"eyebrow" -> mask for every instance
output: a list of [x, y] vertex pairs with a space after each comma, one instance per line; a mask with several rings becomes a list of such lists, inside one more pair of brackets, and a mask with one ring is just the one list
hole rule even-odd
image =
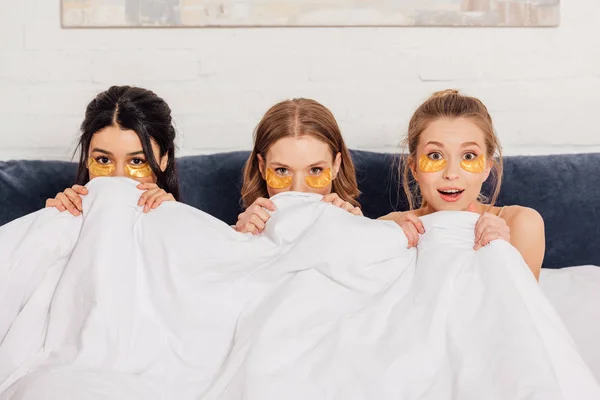
[[[475, 146], [480, 147], [476, 142], [466, 142], [461, 145], [461, 148], [463, 148], [471, 146]], [[425, 145], [435, 145], [439, 147], [444, 148], [443, 144], [439, 142], [434, 141], [430, 141]]]
[[290, 167], [288, 165], [275, 161], [273, 161], [270, 163], [281, 167], [287, 168], [289, 169]]
[[476, 142], [466, 142], [461, 145], [462, 149], [463, 148], [471, 146], [475, 146], [480, 147]]
[[[112, 152], [98, 148], [95, 148], [91, 151], [93, 152], [97, 152], [102, 153], [108, 155], [114, 155]], [[140, 154], [144, 154], [143, 150], [139, 150], [139, 151], [128, 153], [127, 152], [127, 156], [132, 156]]]
[[109, 155], [113, 155], [113, 153], [99, 148], [95, 148], [91, 151], [93, 152], [97, 152]]
[[[272, 161], [271, 164], [286, 168], [291, 169], [288, 165], [275, 161]], [[308, 168], [327, 163], [325, 162], [327, 161], [322, 160], [320, 160], [308, 166]]]

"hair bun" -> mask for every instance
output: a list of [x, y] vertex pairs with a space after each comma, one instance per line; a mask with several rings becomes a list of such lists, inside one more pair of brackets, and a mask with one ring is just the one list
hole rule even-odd
[[452, 95], [459, 95], [459, 94], [458, 90], [452, 89], [447, 89], [433, 93], [432, 98], [441, 98]]

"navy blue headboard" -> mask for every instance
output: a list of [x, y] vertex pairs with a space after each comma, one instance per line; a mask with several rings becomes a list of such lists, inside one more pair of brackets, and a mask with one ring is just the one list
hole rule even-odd
[[[498, 204], [503, 205], [515, 204], [531, 207], [539, 211], [544, 218], [546, 229], [546, 255], [543, 266], [552, 268], [588, 264], [600, 265], [600, 246], [595, 246], [600, 236], [600, 217], [596, 208], [600, 203], [600, 164], [600, 154], [576, 154], [570, 155], [529, 156], [505, 157], [504, 178]], [[178, 158], [178, 165], [183, 201], [231, 224], [235, 223], [240, 210], [240, 194], [241, 171], [249, 152], [234, 152]], [[11, 161], [0, 163], [0, 225], [43, 207], [46, 199], [72, 185], [75, 178], [75, 163], [48, 161]], [[359, 200], [366, 216], [375, 218], [394, 210], [405, 210], [408, 205], [399, 185], [397, 156], [391, 154], [353, 151], [359, 185], [362, 194]]]

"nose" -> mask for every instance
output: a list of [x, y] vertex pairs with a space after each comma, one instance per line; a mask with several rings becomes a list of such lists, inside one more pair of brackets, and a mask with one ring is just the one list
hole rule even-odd
[[292, 191], [303, 192], [307, 191], [306, 185], [304, 179], [300, 176], [294, 176], [290, 190]]
[[122, 177], [127, 176], [124, 165], [117, 164], [115, 169], [112, 174], [112, 176], [117, 177]]
[[452, 162], [448, 162], [443, 172], [443, 179], [448, 180], [450, 181], [455, 180], [459, 177], [459, 165], [456, 163]]

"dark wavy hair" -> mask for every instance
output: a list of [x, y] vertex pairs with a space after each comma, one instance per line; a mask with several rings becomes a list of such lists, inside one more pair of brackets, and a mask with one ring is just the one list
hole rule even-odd
[[[175, 158], [175, 139], [176, 133], [172, 123], [171, 110], [167, 103], [153, 92], [142, 88], [127, 86], [112, 86], [107, 90], [97, 95], [87, 106], [84, 120], [81, 125], [81, 134], [77, 148], [80, 154], [77, 176], [77, 184], [84, 185], [89, 182], [89, 173], [86, 163], [89, 156], [89, 149], [92, 137], [97, 132], [109, 126], [116, 126], [124, 130], [133, 130], [139, 138], [145, 155], [153, 172], [157, 179], [157, 185], [179, 200], [179, 186], [176, 169]], [[161, 158], [168, 154], [168, 162], [166, 168], [163, 172], [152, 150], [151, 140], [158, 145]]]

